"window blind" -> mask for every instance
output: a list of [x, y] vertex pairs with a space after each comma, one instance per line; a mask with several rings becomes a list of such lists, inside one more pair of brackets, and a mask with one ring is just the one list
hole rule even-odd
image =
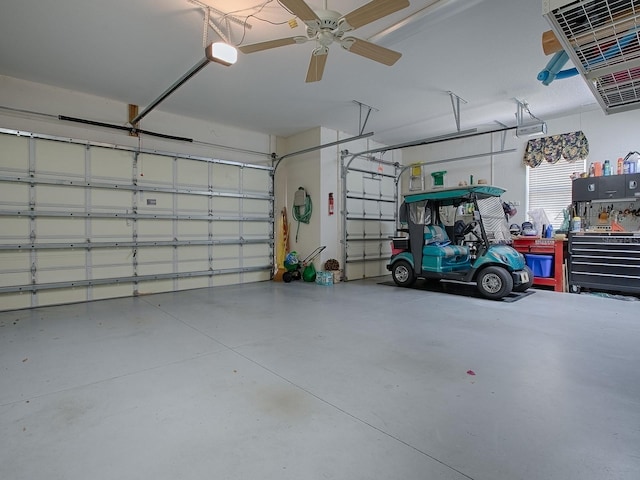
[[528, 167], [528, 185], [529, 189], [528, 202], [528, 211], [543, 208], [554, 229], [559, 229], [564, 219], [563, 210], [572, 203], [572, 184], [571, 175], [575, 172], [585, 172], [586, 160], [581, 160], [571, 163], [562, 160], [554, 163], [543, 162], [535, 168]]

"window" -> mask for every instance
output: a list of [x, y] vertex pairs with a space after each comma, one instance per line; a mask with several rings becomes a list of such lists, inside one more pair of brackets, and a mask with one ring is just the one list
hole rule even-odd
[[571, 175], [575, 172], [581, 173], [585, 171], [586, 161], [582, 159], [572, 163], [562, 160], [554, 164], [544, 161], [535, 168], [527, 167], [528, 173], [528, 206], [527, 211], [543, 208], [554, 229], [559, 229], [564, 219], [563, 210], [572, 202], [572, 184]]

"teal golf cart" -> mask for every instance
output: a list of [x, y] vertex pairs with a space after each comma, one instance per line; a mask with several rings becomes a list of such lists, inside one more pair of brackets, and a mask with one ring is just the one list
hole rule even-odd
[[501, 197], [505, 189], [488, 185], [473, 185], [435, 190], [405, 195], [399, 213], [400, 226], [398, 230], [399, 235], [393, 239], [392, 255], [387, 268], [392, 274], [394, 282], [399, 286], [410, 287], [417, 279], [454, 281], [475, 284], [481, 295], [490, 299], [500, 299], [513, 292], [522, 292], [530, 288], [533, 282], [533, 275], [530, 269], [526, 266], [524, 256], [511, 247], [511, 236]]

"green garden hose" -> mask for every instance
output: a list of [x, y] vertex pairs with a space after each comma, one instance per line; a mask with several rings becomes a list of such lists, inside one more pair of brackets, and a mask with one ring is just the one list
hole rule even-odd
[[296, 234], [296, 243], [298, 240], [298, 234], [300, 225], [300, 221], [301, 222], [309, 225], [312, 212], [312, 204], [311, 197], [307, 194], [305, 197], [305, 202], [304, 206], [293, 205], [293, 217], [298, 223]]

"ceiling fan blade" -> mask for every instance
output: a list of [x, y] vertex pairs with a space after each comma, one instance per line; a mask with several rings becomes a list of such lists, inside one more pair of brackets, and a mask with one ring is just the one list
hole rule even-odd
[[[343, 31], [347, 31], [351, 29], [355, 29], [370, 23], [409, 6], [410, 2], [407, 0], [374, 0], [349, 13], [343, 17]], [[345, 23], [351, 28], [348, 28]]]
[[280, 0], [278, 1], [304, 22], [311, 22], [315, 21], [320, 23], [320, 20], [316, 13], [308, 6], [304, 0]]
[[263, 42], [249, 45], [239, 46], [238, 49], [243, 53], [247, 54], [265, 50], [293, 44], [298, 43], [295, 36], [288, 38], [284, 38], [273, 40]]
[[326, 62], [328, 55], [328, 50], [322, 50], [316, 53], [316, 50], [312, 54], [311, 59], [308, 70], [306, 80], [307, 83], [319, 81], [322, 79], [323, 73], [325, 68]]
[[401, 53], [396, 51], [385, 48], [364, 40], [359, 39], [352, 37], [343, 38], [342, 47], [351, 52], [389, 66], [393, 65], [402, 55]]

